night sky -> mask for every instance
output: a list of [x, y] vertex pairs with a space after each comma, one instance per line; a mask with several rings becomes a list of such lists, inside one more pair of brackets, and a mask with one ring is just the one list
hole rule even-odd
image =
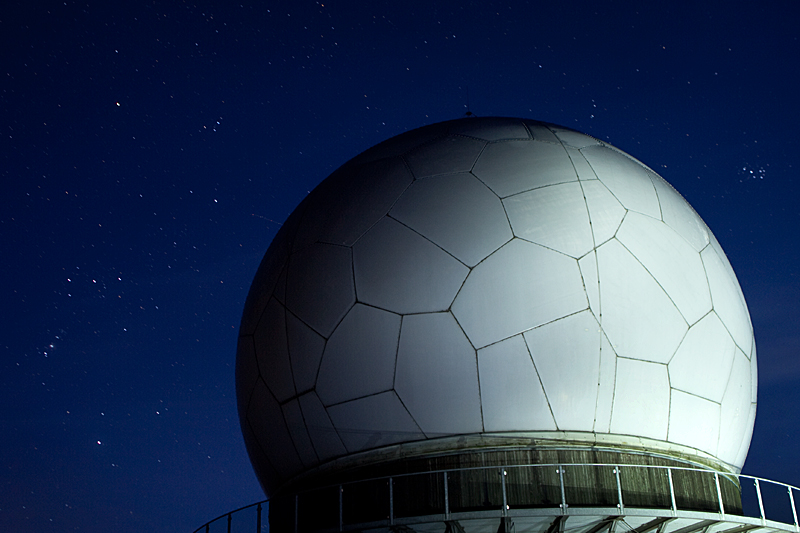
[[744, 473], [800, 485], [800, 459], [795, 444], [800, 432], [800, 327], [798, 170], [798, 13], [767, 2], [595, 2], [344, 1], [228, 2], [55, 2], [6, 0], [0, 10], [0, 176], [4, 205], [0, 220], [0, 530], [9, 532], [116, 531], [190, 532], [213, 517], [264, 498], [250, 466], [240, 434], [233, 388], [237, 332], [246, 293], [260, 260], [281, 223], [308, 192], [343, 162], [383, 139], [423, 125], [473, 114], [526, 117], [566, 125], [610, 142], [652, 167], [684, 195], [716, 234], [737, 273], [752, 316], [759, 356], [759, 404], [754, 437]]

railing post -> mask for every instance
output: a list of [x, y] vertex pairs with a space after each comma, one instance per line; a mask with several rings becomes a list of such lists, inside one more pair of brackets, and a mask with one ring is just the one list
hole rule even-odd
[[766, 520], [763, 503], [762, 496], [760, 489], [759, 479], [755, 478], [755, 486], [760, 510], [762, 526], [765, 525]]
[[257, 516], [256, 533], [260, 533], [261, 531], [262, 508], [262, 505], [260, 501], [257, 506]]
[[565, 496], [565, 492], [564, 479], [563, 475], [564, 473], [564, 469], [563, 465], [558, 465], [557, 473], [559, 474], [559, 478], [561, 498], [561, 504], [560, 506], [562, 511], [562, 515], [567, 515], [567, 504]]
[[450, 519], [449, 493], [449, 488], [447, 472], [445, 470], [443, 473], [444, 490], [445, 508], [445, 515], [446, 521]]
[[231, 533], [231, 529], [232, 513], [228, 513], [227, 518], [227, 533]]
[[668, 476], [669, 486], [671, 502], [671, 508], [673, 516], [677, 516], [677, 508], [673, 481], [671, 468], [667, 468], [667, 472]]
[[502, 489], [503, 507], [502, 511], [501, 516], [507, 516], [507, 511], [509, 507], [507, 503], [506, 481], [506, 477], [507, 473], [506, 472], [505, 467], [501, 467], [501, 483]]
[[339, 484], [339, 523], [339, 531], [343, 531], [343, 486]]
[[394, 515], [393, 494], [393, 478], [389, 476], [389, 526], [394, 525]]
[[795, 531], [800, 531], [800, 525], [798, 524], [798, 520], [796, 508], [791, 486], [788, 486], [787, 488], [790, 500], [793, 516], [794, 521]]
[[623, 500], [622, 493], [620, 478], [620, 466], [616, 465], [614, 469], [614, 473], [616, 477], [617, 490], [618, 494], [618, 507], [620, 511], [620, 515], [624, 513], [624, 504]]
[[295, 495], [294, 517], [294, 533], [298, 532], [299, 504], [299, 494]]
[[716, 472], [714, 472], [716, 488], [718, 499], [719, 511], [723, 520], [725, 516], [725, 511], [723, 501], [720, 483], [719, 478], [719, 474]]

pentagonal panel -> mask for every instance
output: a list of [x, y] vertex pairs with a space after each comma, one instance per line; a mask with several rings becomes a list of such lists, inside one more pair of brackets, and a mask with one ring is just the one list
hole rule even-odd
[[617, 434], [637, 435], [666, 441], [668, 425], [670, 402], [670, 390], [666, 365], [622, 358], [618, 358], [617, 362], [614, 400], [610, 431]]
[[617, 233], [616, 237], [644, 266], [662, 287], [689, 324], [693, 324], [711, 310], [711, 301], [705, 271], [697, 251], [662, 221], [633, 212], [628, 214]]
[[303, 467], [283, 417], [283, 414], [278, 402], [268, 390], [266, 385], [262, 380], [258, 380], [254, 390], [247, 416], [254, 437], [263, 450], [268, 451], [271, 463], [281, 476], [288, 477], [300, 471]]
[[625, 208], [660, 219], [661, 215], [657, 196], [653, 185], [644, 167], [631, 159], [605, 146], [590, 146], [582, 150], [582, 152], [598, 177], [622, 204]]
[[392, 390], [381, 394], [371, 396], [336, 405], [328, 408], [331, 417], [349, 452], [354, 452], [384, 446], [395, 443], [412, 441], [421, 439], [425, 437]]
[[295, 249], [318, 241], [334, 244], [350, 246], [365, 232], [387, 213], [400, 194], [411, 184], [413, 178], [402, 158], [391, 158], [361, 165], [346, 165], [330, 176], [311, 193], [309, 209], [298, 230], [295, 240]]
[[[293, 254], [290, 260], [287, 281], [287, 307], [303, 321], [324, 337], [328, 337], [335, 327], [355, 301], [355, 293], [353, 283], [351, 252], [349, 248], [316, 243], [309, 246]], [[319, 302], [326, 302], [321, 306]]]
[[281, 403], [296, 394], [292, 374], [287, 342], [285, 312], [284, 307], [274, 299], [270, 299], [265, 309], [254, 336], [254, 340], [260, 373], [271, 391]]
[[560, 140], [555, 135], [547, 126], [542, 123], [534, 121], [524, 121], [534, 140], [560, 144]]
[[395, 358], [400, 330], [400, 316], [378, 309], [357, 303], [350, 311], [328, 340], [317, 380], [316, 391], [324, 405], [329, 405], [388, 390], [392, 388], [394, 377]]
[[665, 363], [670, 360], [687, 330], [688, 326], [672, 302], [653, 278], [635, 258], [617, 240], [613, 239], [597, 250], [601, 292], [602, 326], [617, 354], [628, 358]]
[[624, 208], [603, 183], [598, 180], [580, 182], [585, 196], [594, 238], [595, 245], [598, 246], [612, 238], [619, 228], [626, 213]]
[[283, 414], [291, 437], [301, 461], [305, 467], [310, 467], [319, 462], [307, 430], [298, 399], [295, 398], [282, 405]]
[[720, 248], [718, 252], [715, 248], [716, 240], [712, 238], [712, 245], [701, 251], [701, 257], [707, 273], [708, 281], [711, 291], [711, 298], [715, 310], [737, 344], [744, 351], [749, 351], [752, 344], [752, 330], [746, 305], [735, 275], [726, 258], [723, 260], [719, 254], [723, 254]]
[[346, 450], [324, 407], [315, 393], [312, 392], [299, 397], [299, 401], [310, 438], [318, 457], [323, 461], [346, 454]]
[[712, 312], [690, 328], [675, 355], [669, 363], [670, 382], [672, 387], [683, 391], [718, 403], [722, 401], [736, 349], [735, 344], [715, 313]]
[[478, 383], [476, 353], [449, 312], [407, 316], [403, 318], [397, 360], [395, 389], [416, 422], [428, 437], [465, 433], [479, 432], [482, 428]]
[[237, 403], [242, 410], [248, 406], [251, 394], [259, 375], [254, 343], [253, 337], [249, 335], [239, 337], [238, 341], [235, 374], [237, 399]]
[[601, 337], [600, 356], [600, 370], [596, 410], [595, 415], [594, 431], [598, 433], [609, 433], [614, 397], [614, 393], [616, 377], [616, 371], [617, 357], [606, 336], [602, 333]]
[[485, 431], [514, 431], [553, 430], [557, 429], [552, 414], [524, 340], [518, 335], [479, 350], [478, 355], [481, 400]]
[[598, 278], [596, 252], [592, 251], [584, 256], [579, 261], [579, 266], [583, 280], [584, 286], [589, 302], [590, 308], [596, 317], [601, 316], [600, 299], [600, 290]]
[[523, 334], [542, 382], [545, 393], [549, 399], [555, 420], [559, 430], [589, 431], [594, 423], [598, 384], [598, 371], [600, 364], [600, 326], [588, 310], [544, 325]]
[[325, 339], [292, 314], [288, 312], [286, 317], [289, 353], [296, 390], [300, 393], [310, 390], [314, 387], [325, 343]]
[[506, 141], [508, 142], [490, 143], [484, 150], [474, 168], [473, 173], [501, 198], [540, 187], [577, 180], [577, 176], [571, 162], [564, 149], [560, 144], [553, 144], [535, 141]]
[[579, 149], [572, 147], [564, 146], [580, 181], [594, 181], [598, 179], [593, 170]]
[[355, 277], [359, 301], [401, 314], [444, 310], [448, 308], [468, 272], [467, 268], [434, 244], [393, 219], [384, 218], [363, 237], [353, 248]]
[[440, 174], [463, 172], [467, 172], [471, 170], [476, 160], [486, 144], [484, 141], [467, 137], [450, 135], [446, 137], [432, 141], [413, 150], [406, 154], [405, 158], [413, 174], [417, 179]]
[[673, 389], [671, 395], [669, 431], [668, 436], [669, 441], [681, 444], [702, 450], [715, 455], [718, 447], [720, 424], [720, 404]]
[[437, 176], [415, 182], [402, 196], [391, 210], [391, 216], [418, 232], [469, 266], [473, 266], [512, 237], [511, 230], [500, 200], [484, 185], [471, 174], [462, 173]]
[[686, 201], [671, 185], [655, 173], [647, 173], [656, 189], [661, 209], [663, 221], [691, 244], [694, 249], [699, 252], [709, 243], [709, 234], [708, 229], [703, 221]]
[[452, 306], [453, 313], [474, 345], [480, 348], [548, 322], [587, 308], [588, 302], [576, 260], [534, 244], [517, 239], [513, 239], [473, 269]]
[[507, 139], [528, 139], [529, 135], [521, 120], [504, 118], [486, 117], [478, 121], [456, 121], [451, 128], [451, 133], [475, 137], [489, 141], [493, 141]]
[[749, 440], [753, 425], [750, 421], [751, 393], [751, 377], [750, 362], [741, 351], [737, 349], [733, 360], [724, 395], [722, 399], [720, 423], [720, 436], [718, 456], [725, 461], [734, 462], [738, 454], [743, 439]]
[[585, 147], [598, 145], [600, 143], [595, 139], [582, 133], [564, 128], [560, 127], [553, 127], [552, 129], [555, 134], [564, 145], [580, 149]]
[[594, 247], [586, 204], [580, 184], [575, 182], [539, 188], [503, 199], [513, 231], [516, 236], [561, 252], [576, 258], [582, 256]]

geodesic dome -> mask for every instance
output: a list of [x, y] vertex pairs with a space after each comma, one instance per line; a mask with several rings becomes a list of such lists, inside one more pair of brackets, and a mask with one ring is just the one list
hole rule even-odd
[[563, 127], [523, 119], [471, 118], [430, 125], [392, 138], [351, 159], [318, 186], [291, 215], [268, 249], [248, 295], [240, 332], [237, 362], [237, 392], [244, 438], [258, 477], [268, 494], [299, 474], [344, 457], [464, 435], [516, 435], [639, 443], [649, 449], [713, 459], [728, 470], [739, 472], [749, 447], [756, 407], [756, 353], [748, 311], [734, 273], [715, 237], [686, 201], [653, 170], [604, 142]]

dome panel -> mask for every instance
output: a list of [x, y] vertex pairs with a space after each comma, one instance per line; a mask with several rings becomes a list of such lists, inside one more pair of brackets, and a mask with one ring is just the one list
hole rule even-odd
[[288, 430], [279, 403], [269, 391], [263, 380], [258, 380], [253, 392], [250, 406], [246, 417], [249, 422], [255, 440], [262, 449], [270, 450], [270, 462], [281, 477], [288, 477], [297, 473], [302, 470], [303, 466]]
[[315, 393], [312, 392], [299, 397], [300, 404], [307, 429], [316, 453], [321, 461], [325, 461], [345, 454], [346, 450], [324, 407]]
[[751, 372], [750, 363], [741, 350], [736, 349], [723, 397], [721, 405], [721, 413], [720, 436], [718, 456], [729, 463], [734, 463], [739, 452], [742, 436], [752, 434], [753, 426], [750, 418], [751, 404]]
[[396, 353], [400, 328], [400, 316], [392, 313], [360, 304], [356, 304], [348, 313], [331, 336], [326, 345], [317, 381], [316, 392], [325, 406], [388, 390], [393, 386]]
[[283, 415], [286, 422], [289, 433], [297, 451], [300, 459], [306, 468], [313, 466], [319, 462], [310, 439], [302, 413], [298, 399], [294, 398], [282, 406]]
[[588, 302], [576, 261], [556, 252], [518, 239], [513, 239], [473, 269], [452, 306], [453, 313], [474, 346], [480, 348], [540, 325], [587, 308]]
[[579, 268], [582, 276], [585, 289], [589, 302], [590, 308], [596, 317], [601, 316], [600, 299], [600, 290], [598, 278], [596, 252], [592, 251], [584, 256], [579, 261]]
[[400, 134], [384, 141], [363, 152], [352, 159], [347, 163], [360, 164], [381, 159], [400, 156], [411, 150], [445, 136], [448, 132], [453, 122], [443, 122], [430, 125]]
[[752, 429], [754, 425], [756, 414], [756, 404], [751, 402], [748, 419], [748, 423], [744, 426], [751, 429], [750, 431], [745, 433], [742, 439], [739, 451], [733, 464], [741, 471], [741, 467], [744, 463], [748, 452], [752, 437]]
[[391, 210], [391, 216], [423, 235], [469, 266], [473, 266], [510, 239], [512, 235], [501, 201], [491, 191], [471, 174], [461, 173], [437, 176], [415, 182], [400, 198]]
[[489, 141], [494, 141], [506, 139], [529, 139], [528, 133], [521, 120], [517, 119], [486, 117], [486, 119], [478, 121], [459, 121], [455, 123], [451, 129], [451, 133], [475, 137]]
[[577, 174], [563, 147], [559, 144], [552, 144], [535, 141], [505, 141], [487, 145], [474, 167], [473, 173], [501, 198], [540, 187], [577, 180]]
[[694, 249], [699, 252], [709, 243], [709, 233], [706, 225], [686, 201], [673, 187], [657, 174], [647, 173], [656, 189], [661, 209], [663, 221], [691, 244]]
[[651, 181], [645, 168], [637, 162], [606, 146], [591, 146], [581, 150], [598, 177], [621, 203], [626, 208], [661, 220], [660, 208], [654, 186]]
[[238, 341], [235, 371], [236, 379], [237, 402], [241, 414], [247, 407], [254, 387], [259, 376], [258, 366], [255, 351], [254, 341], [252, 336], [247, 335], [239, 337]]
[[392, 390], [340, 404], [327, 408], [332, 420], [350, 453], [383, 446], [396, 443], [419, 440], [425, 437]]
[[757, 400], [757, 378], [758, 374], [756, 349], [754, 341], [753, 341], [751, 354], [750, 359], [751, 383], [751, 402], [756, 404]]
[[564, 146], [580, 181], [594, 181], [598, 179], [593, 170], [579, 149], [572, 147]]
[[[292, 255], [287, 280], [287, 308], [326, 339], [355, 301], [352, 270], [351, 252], [349, 248], [316, 243]], [[318, 304], [325, 301], [325, 305]]]
[[720, 428], [720, 404], [705, 399], [673, 389], [671, 395], [668, 441], [715, 453], [718, 447]]
[[562, 184], [544, 187], [505, 198], [503, 202], [506, 208], [512, 229], [517, 237], [551, 248], [576, 258], [584, 255], [594, 247], [586, 204], [580, 184], [576, 182]]
[[556, 144], [560, 144], [559, 140], [551, 130], [544, 124], [537, 121], [524, 120], [525, 125], [530, 132], [534, 140], [547, 142]]
[[600, 145], [599, 141], [592, 137], [579, 132], [565, 128], [556, 126], [551, 128], [557, 137], [564, 145], [580, 149], [591, 146]]
[[245, 419], [241, 422], [241, 428], [247, 451], [249, 457], [254, 470], [257, 472], [262, 487], [265, 492], [270, 491], [280, 483], [281, 476], [278, 472], [272, 465], [270, 460], [262, 447], [257, 441], [251, 426], [250, 422]]
[[270, 390], [281, 403], [296, 395], [293, 380], [286, 333], [285, 308], [273, 298], [268, 303], [260, 320], [254, 336], [254, 341], [260, 373]]
[[617, 358], [614, 351], [605, 335], [601, 333], [600, 360], [600, 370], [597, 403], [595, 414], [594, 431], [597, 433], [608, 433], [610, 429], [610, 425], [614, 398], [614, 391], [615, 387]]
[[446, 137], [432, 141], [413, 150], [406, 154], [405, 158], [415, 178], [419, 179], [429, 176], [470, 171], [479, 155], [486, 145], [486, 141], [460, 136], [451, 135]]
[[586, 430], [593, 427], [597, 400], [600, 354], [600, 326], [588, 310], [549, 323], [524, 333], [524, 337], [539, 375], [559, 430]]
[[746, 305], [734, 273], [726, 260], [722, 260], [713, 246], [709, 246], [701, 252], [702, 261], [707, 273], [713, 307], [740, 349], [749, 351], [752, 344], [752, 330]]
[[736, 349], [735, 344], [715, 313], [711, 312], [691, 327], [668, 366], [671, 386], [676, 389], [719, 403], [722, 399], [725, 389]]
[[557, 429], [549, 406], [527, 348], [521, 336], [517, 335], [477, 351], [480, 383], [480, 394], [485, 431], [527, 431], [534, 427], [543, 430], [553, 430]]
[[637, 435], [666, 441], [668, 425], [670, 404], [670, 389], [666, 365], [618, 357], [617, 362], [614, 400], [610, 432], [623, 435]]
[[637, 213], [629, 213], [626, 217], [617, 233], [616, 237], [636, 258], [658, 282], [682, 314], [688, 324], [693, 324], [711, 310], [711, 301], [705, 271], [697, 251], [663, 222]]
[[687, 331], [688, 326], [672, 302], [648, 272], [615, 238], [597, 249], [601, 294], [602, 326], [617, 354], [623, 357], [661, 363], [668, 363]]
[[355, 277], [359, 301], [401, 314], [439, 311], [447, 310], [468, 272], [466, 267], [432, 243], [388, 216], [375, 225], [353, 248]]
[[288, 344], [292, 372], [296, 389], [299, 393], [305, 392], [314, 388], [325, 343], [325, 339], [301, 321], [291, 313], [287, 313], [286, 317]]
[[476, 353], [449, 312], [406, 316], [403, 318], [397, 360], [395, 390], [417, 423], [428, 437], [456, 434], [480, 432], [482, 427], [477, 370], [477, 358]]
[[357, 166], [345, 166], [319, 185], [311, 194], [309, 209], [297, 232], [294, 249], [319, 241], [334, 244], [350, 246], [371, 227], [387, 213], [396, 200], [413, 181], [413, 177], [401, 158], [393, 158]]
[[626, 210], [604, 185], [598, 180], [581, 182], [587, 205], [596, 247], [614, 237], [625, 216]]

